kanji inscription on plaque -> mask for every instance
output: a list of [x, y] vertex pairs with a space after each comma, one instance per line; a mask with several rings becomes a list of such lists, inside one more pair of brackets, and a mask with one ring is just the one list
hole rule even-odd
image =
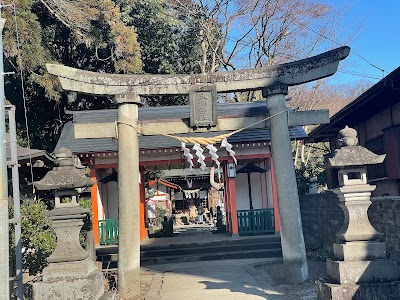
[[207, 86], [193, 87], [189, 94], [190, 112], [190, 127], [207, 127], [216, 126], [217, 120], [217, 95], [215, 86], [211, 85], [205, 85]]

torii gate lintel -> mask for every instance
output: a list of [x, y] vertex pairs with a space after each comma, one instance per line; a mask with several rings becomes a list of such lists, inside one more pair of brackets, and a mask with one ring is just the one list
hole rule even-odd
[[47, 70], [58, 77], [64, 90], [96, 95], [111, 95], [135, 93], [141, 96], [170, 95], [189, 94], [193, 86], [200, 86], [205, 85], [204, 76], [208, 76], [206, 81], [214, 84], [218, 93], [260, 90], [279, 82], [288, 86], [298, 85], [333, 75], [337, 70], [339, 62], [348, 56], [350, 48], [345, 46], [312, 57], [288, 63], [260, 68], [235, 71], [230, 71], [207, 74], [184, 75], [180, 74], [164, 74], [160, 75], [140, 74], [131, 75], [99, 73], [77, 69], [61, 65], [47, 64]]

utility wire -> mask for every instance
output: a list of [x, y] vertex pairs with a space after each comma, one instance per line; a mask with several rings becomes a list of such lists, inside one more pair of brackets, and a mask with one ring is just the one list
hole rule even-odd
[[15, 26], [16, 37], [17, 47], [18, 58], [17, 58], [20, 71], [19, 74], [20, 76], [22, 93], [24, 112], [25, 122], [27, 141], [29, 153], [30, 172], [32, 185], [32, 193], [35, 194], [34, 185], [33, 186], [34, 179], [32, 161], [30, 141], [29, 128], [28, 124], [27, 107], [27, 103], [25, 91], [25, 83], [23, 75], [23, 66], [20, 47], [20, 40], [18, 26], [15, 0], [13, 0], [13, 10]]
[[[295, 21], [297, 24], [298, 25], [305, 28], [310, 31], [326, 39], [339, 46], [345, 46], [341, 44], [332, 39], [313, 29], [305, 25], [301, 24], [300, 24]], [[383, 73], [383, 77], [384, 77], [385, 71], [384, 69], [380, 68], [374, 64], [370, 62], [370, 61], [354, 51], [351, 52], [366, 62], [372, 67], [377, 69]]]

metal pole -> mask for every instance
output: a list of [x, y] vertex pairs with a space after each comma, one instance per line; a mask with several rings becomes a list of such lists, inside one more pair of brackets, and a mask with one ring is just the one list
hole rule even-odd
[[5, 23], [5, 19], [1, 18], [1, 12], [2, 4], [0, 1], [0, 300], [9, 300], [9, 285], [9, 241], [8, 208], [8, 184], [7, 167], [6, 144], [6, 133], [5, 110], [4, 74], [3, 55], [2, 32]]
[[17, 143], [16, 138], [15, 106], [11, 106], [8, 110], [9, 122], [10, 144], [11, 153], [12, 169], [12, 186], [14, 206], [14, 219], [16, 220], [15, 227], [15, 246], [16, 268], [17, 294], [17, 300], [23, 299], [23, 289], [22, 266], [22, 252], [21, 229], [20, 202], [19, 178], [18, 165]]

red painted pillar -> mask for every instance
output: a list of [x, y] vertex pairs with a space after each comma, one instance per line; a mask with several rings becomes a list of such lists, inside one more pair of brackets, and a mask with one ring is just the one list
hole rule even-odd
[[280, 216], [278, 206], [278, 199], [277, 195], [276, 182], [274, 169], [273, 162], [273, 157], [271, 157], [270, 160], [271, 177], [272, 181], [272, 188], [273, 200], [274, 216], [275, 228], [275, 232], [280, 232]]
[[231, 210], [230, 203], [230, 195], [229, 197], [230, 191], [229, 193], [230, 188], [229, 181], [227, 175], [227, 165], [225, 161], [223, 166], [224, 170], [224, 196], [226, 219], [226, 230], [231, 233], [231, 215], [230, 208]]
[[229, 191], [229, 196], [231, 219], [231, 234], [237, 236], [238, 234], [238, 227], [237, 212], [236, 193], [235, 178], [228, 178], [227, 176], [228, 181]]
[[[262, 208], [267, 208], [268, 210], [269, 206], [269, 202], [268, 191], [268, 187], [267, 172], [266, 172], [262, 175], [264, 175], [265, 187], [265, 197], [266, 195], [265, 199], [266, 203], [265, 202], [265, 207], [263, 206]], [[267, 163], [268, 159], [267, 158], [264, 162], [264, 169], [268, 169]], [[261, 183], [261, 178], [260, 181]], [[261, 177], [261, 174], [260, 175]], [[262, 187], [262, 184], [261, 185]], [[272, 189], [271, 190], [272, 192]]]
[[99, 244], [99, 230], [98, 223], [99, 219], [98, 204], [98, 196], [97, 198], [98, 192], [98, 187], [96, 174], [96, 170], [94, 166], [90, 166], [90, 177], [94, 182], [93, 186], [91, 188], [91, 200], [93, 216], [92, 217], [92, 227], [94, 235], [94, 240], [95, 244]]
[[145, 170], [143, 166], [140, 166], [140, 184], [139, 188], [140, 192], [139, 196], [140, 198], [140, 226], [140, 240], [142, 240], [148, 237], [148, 231], [146, 227], [145, 208], [145, 178], [144, 174]]

